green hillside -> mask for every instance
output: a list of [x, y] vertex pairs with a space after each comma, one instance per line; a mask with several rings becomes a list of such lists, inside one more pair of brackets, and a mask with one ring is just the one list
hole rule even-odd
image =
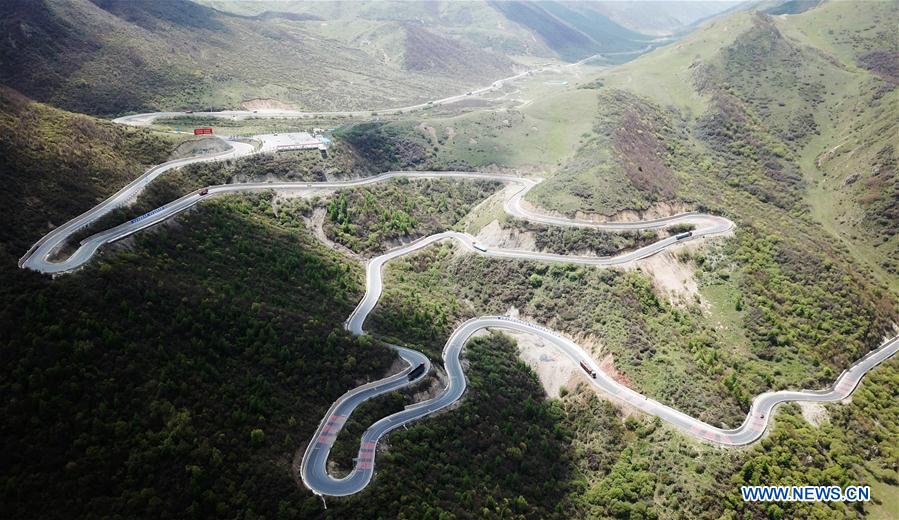
[[[897, 141], [895, 60], [897, 40], [888, 33], [899, 17], [888, 3], [873, 3], [857, 10], [846, 2], [831, 2], [792, 16], [773, 17], [762, 14], [744, 14], [722, 19], [668, 47], [653, 52], [632, 63], [611, 69], [599, 78], [606, 87], [599, 95], [607, 100], [617, 88], [676, 111], [689, 138], [683, 143], [725, 161], [720, 167], [725, 183], [743, 189], [761, 201], [806, 214], [837, 240], [843, 241], [856, 261], [869, 268], [880, 281], [896, 288], [895, 162]], [[569, 190], [556, 190], [552, 183], [543, 186], [543, 202], [554, 209], [580, 209], [607, 212], [623, 208], [613, 205], [600, 209], [592, 199], [568, 200]], [[586, 169], [573, 163], [566, 167], [572, 173], [558, 176], [553, 183], [575, 182], [583, 190]], [[615, 115], [615, 103], [601, 103], [597, 128], [623, 121]], [[602, 163], [602, 157], [590, 152], [587, 144], [579, 154], [592, 163]], [[641, 209], [646, 202], [632, 194], [624, 196], [633, 209]], [[606, 198], [613, 193], [627, 194], [627, 185], [620, 189], [591, 191]], [[597, 131], [598, 139], [615, 138]], [[679, 197], [692, 197], [685, 190]], [[595, 179], [615, 178], [606, 174]]]
[[[770, 365], [771, 376], [788, 374], [790, 363], [806, 366], [795, 374], [818, 372], [822, 382], [852, 358], [847, 349], [859, 353], [878, 345], [896, 321], [896, 277], [855, 244], [864, 242], [864, 235], [842, 234], [831, 237], [832, 222], [820, 218], [821, 213], [849, 204], [820, 193], [822, 184], [810, 170], [815, 164], [813, 152], [840, 126], [872, 137], [865, 146], [879, 152], [896, 139], [896, 132], [880, 132], [896, 123], [895, 112], [881, 108], [894, 91], [875, 94], [886, 82], [860, 68], [841, 63], [824, 49], [793, 40], [780, 24], [798, 27], [801, 18], [846, 8], [841, 4], [828, 4], [797, 16], [777, 20], [763, 14], [747, 14], [719, 21], [670, 48], [662, 49], [600, 77], [608, 85], [599, 91], [599, 110], [593, 135], [570, 162], [532, 193], [535, 203], [570, 214], [577, 210], [610, 214], [623, 209], [643, 210], [660, 203], [712, 209], [730, 216], [738, 225], [737, 235], [720, 250], [696, 259], [708, 273], [706, 298], [722, 297], [716, 286], [728, 287], [730, 301], [738, 301], [744, 312], [736, 317], [747, 336], [727, 349], [748, 347], [758, 361]], [[869, 10], [854, 26], [873, 33], [890, 25], [885, 13]], [[878, 199], [859, 200], [855, 208], [889, 207], [890, 192], [877, 190]], [[880, 172], [867, 186], [890, 179], [889, 153], [880, 152]], [[887, 209], [883, 216], [864, 221], [869, 231], [882, 221], [885, 229], [896, 229]], [[726, 37], [730, 43], [715, 52], [708, 43], [735, 28], [741, 32]], [[663, 59], [670, 61], [673, 74], [665, 79], [654, 66]], [[689, 91], [673, 87], [683, 75], [689, 77]], [[852, 111], [844, 109], [857, 93], [862, 103]], [[878, 330], [863, 340], [860, 331]], [[833, 312], [839, 308], [852, 309], [845, 314]], [[712, 320], [729, 319], [723, 315], [713, 315]], [[867, 325], [855, 323], [864, 315]], [[854, 168], [864, 169], [864, 160]], [[636, 92], [627, 94], [631, 84]]]
[[[899, 248], [897, 240], [895, 160], [897, 156], [899, 99], [896, 55], [899, 47], [894, 29], [899, 20], [895, 4], [884, 2], [828, 2], [795, 15], [774, 17], [748, 14], [721, 20], [669, 47], [605, 74], [605, 85], [628, 90], [682, 110], [712, 132], [752, 132], [752, 145], [763, 142], [769, 153], [776, 155], [774, 164], [757, 163], [752, 181], [754, 188], [768, 191], [762, 196], [795, 199], [824, 230], [847, 246], [856, 261], [871, 268], [875, 276], [896, 290]], [[728, 146], [732, 155], [740, 155], [732, 138], [706, 135], [703, 139], [720, 150]], [[715, 41], [732, 42], [719, 51]]]

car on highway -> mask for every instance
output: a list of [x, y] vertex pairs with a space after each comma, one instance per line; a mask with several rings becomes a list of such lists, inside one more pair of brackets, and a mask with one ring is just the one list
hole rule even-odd
[[410, 372], [408, 376], [408, 381], [412, 381], [419, 377], [425, 370], [425, 363], [420, 363], [417, 367]]
[[580, 364], [581, 368], [594, 379], [596, 379], [597, 375], [596, 371], [595, 371], [591, 368], [583, 361], [581, 361]]

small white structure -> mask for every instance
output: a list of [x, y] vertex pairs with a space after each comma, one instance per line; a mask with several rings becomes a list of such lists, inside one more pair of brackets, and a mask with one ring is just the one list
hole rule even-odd
[[315, 149], [325, 152], [330, 144], [330, 140], [322, 135], [316, 135], [305, 132], [294, 132], [290, 133], [266, 134], [255, 137], [262, 140], [263, 144], [262, 151], [285, 151]]

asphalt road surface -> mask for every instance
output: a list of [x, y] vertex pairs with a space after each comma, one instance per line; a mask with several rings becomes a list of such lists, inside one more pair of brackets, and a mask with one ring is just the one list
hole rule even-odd
[[138, 226], [125, 224], [86, 239], [76, 253], [64, 261], [57, 263], [49, 260], [64, 244], [71, 235], [90, 225], [113, 210], [134, 201], [144, 188], [160, 175], [172, 169], [200, 162], [222, 161], [252, 154], [255, 150], [253, 145], [242, 142], [228, 141], [230, 148], [226, 151], [214, 154], [180, 159], [166, 162], [151, 168], [101, 203], [53, 230], [37, 242], [19, 261], [19, 266], [47, 273], [57, 273], [69, 271], [82, 265], [104, 244], [125, 236], [120, 234], [124, 226], [132, 230], [130, 234], [160, 221], [159, 219], [147, 220]]
[[[596, 374], [595, 378], [585, 374], [586, 378], [603, 393], [662, 419], [691, 436], [720, 445], [744, 445], [758, 440], [768, 426], [773, 408], [780, 403], [794, 401], [835, 402], [850, 395], [867, 372], [899, 350], [899, 337], [891, 339], [846, 370], [829, 389], [815, 391], [782, 391], [762, 394], [756, 397], [744, 423], [735, 430], [725, 430], [712, 426], [627, 388], [606, 375], [581, 347], [569, 339], [540, 325], [502, 316], [484, 316], [464, 322], [452, 333], [443, 351], [444, 366], [448, 375], [448, 384], [436, 397], [410, 406], [371, 425], [363, 434], [354, 468], [348, 476], [338, 480], [327, 473], [327, 461], [331, 448], [344, 423], [357, 406], [368, 399], [416, 383], [430, 370], [430, 362], [422, 353], [392, 345], [409, 366], [400, 373], [363, 385], [344, 394], [331, 407], [319, 425], [302, 459], [300, 475], [305, 485], [316, 494], [338, 496], [356, 493], [369, 483], [374, 473], [376, 443], [388, 432], [440, 410], [457, 401], [465, 391], [466, 383], [459, 356], [472, 334], [483, 329], [504, 329], [525, 332], [541, 337], [577, 363], [583, 362]], [[734, 226], [732, 222], [720, 216], [692, 213], [641, 222], [589, 222], [539, 214], [524, 208], [521, 199], [539, 180], [471, 172], [394, 172], [352, 181], [312, 183], [259, 183], [210, 186], [207, 195], [194, 192], [130, 221], [86, 238], [71, 257], [58, 261], [49, 260], [69, 236], [100, 218], [114, 208], [132, 201], [147, 184], [166, 170], [195, 162], [227, 159], [255, 153], [255, 146], [232, 141], [232, 149], [217, 155], [177, 160], [154, 167], [104, 202], [56, 229], [36, 243], [20, 261], [20, 267], [56, 274], [71, 271], [84, 265], [103, 245], [125, 237], [172, 217], [207, 198], [222, 194], [263, 190], [330, 190], [366, 185], [394, 178], [449, 178], [494, 180], [510, 184], [503, 206], [511, 215], [550, 225], [591, 227], [612, 230], [655, 229], [683, 223], [693, 224], [692, 236], [681, 240], [669, 237], [639, 249], [610, 257], [563, 255], [479, 246], [471, 235], [453, 231], [431, 235], [372, 259], [367, 266], [366, 294], [345, 323], [345, 327], [354, 334], [364, 334], [363, 324], [375, 306], [383, 290], [382, 271], [386, 262], [444, 240], [455, 240], [470, 252], [494, 257], [583, 264], [604, 267], [621, 265], [647, 257], [683, 242], [727, 232]], [[425, 370], [410, 382], [409, 374], [419, 364], [425, 364]]]

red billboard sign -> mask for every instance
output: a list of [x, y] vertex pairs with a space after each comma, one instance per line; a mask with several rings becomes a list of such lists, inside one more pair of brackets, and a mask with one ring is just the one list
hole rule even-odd
[[199, 135], [210, 134], [214, 133], [212, 128], [195, 128], [194, 131], [194, 135]]

